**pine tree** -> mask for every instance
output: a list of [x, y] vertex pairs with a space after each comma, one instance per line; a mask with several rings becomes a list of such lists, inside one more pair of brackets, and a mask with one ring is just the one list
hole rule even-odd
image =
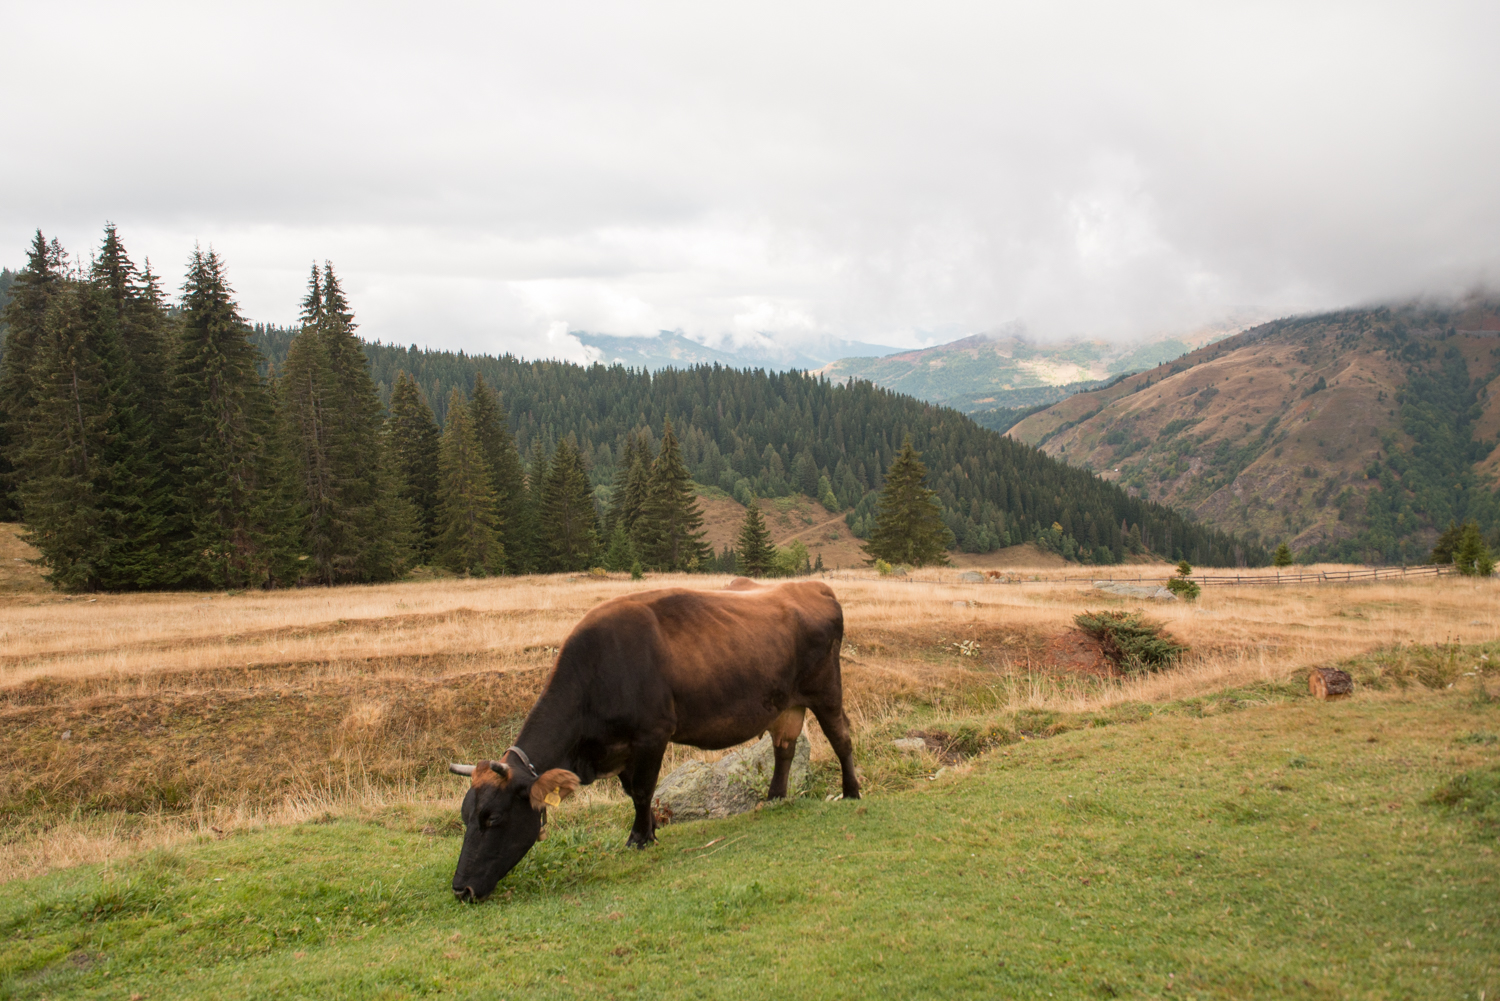
[[774, 564], [776, 551], [757, 500], [748, 505], [736, 542], [736, 563], [739, 574], [752, 577], [764, 577], [769, 575]]
[[[639, 512], [640, 491], [632, 489], [632, 476], [637, 472], [637, 443], [635, 434], [626, 434], [623, 445], [615, 463], [615, 477], [611, 493], [611, 502], [605, 523], [605, 529], [612, 539], [616, 528], [623, 530], [628, 535]], [[636, 501], [633, 510], [627, 500], [633, 493]]]
[[442, 436], [439, 455], [439, 532], [435, 555], [438, 563], [454, 571], [482, 575], [498, 572], [504, 566], [504, 550], [496, 530], [492, 475], [485, 460], [471, 413], [460, 391], [455, 387], [450, 395], [447, 408], [447, 423]]
[[398, 375], [391, 397], [386, 427], [388, 447], [397, 476], [398, 492], [416, 511], [418, 522], [418, 548], [424, 559], [431, 559], [438, 532], [438, 464], [442, 433], [435, 422], [432, 411], [413, 378], [403, 369]]
[[524, 509], [527, 502], [525, 476], [516, 442], [508, 426], [508, 418], [502, 403], [480, 374], [476, 373], [473, 394], [470, 402], [471, 414], [484, 453], [492, 473], [492, 486], [496, 500], [497, 523], [508, 558], [508, 568], [513, 572], [523, 572], [521, 556], [530, 548], [525, 533], [528, 527]]
[[194, 251], [183, 290], [171, 395], [175, 413], [173, 463], [179, 504], [175, 516], [180, 574], [185, 583], [220, 588], [262, 586], [283, 579], [296, 531], [278, 510], [279, 486], [274, 480], [277, 469], [272, 398], [257, 371], [258, 353], [248, 339], [249, 329], [239, 315], [221, 260], [214, 252]]
[[637, 537], [643, 541], [639, 546], [645, 563], [651, 568], [674, 572], [695, 571], [712, 556], [712, 547], [703, 541], [702, 515], [690, 475], [683, 461], [680, 446], [668, 419], [665, 423], [660, 450], [652, 466], [643, 507], [637, 523]]
[[148, 265], [143, 273], [130, 260], [113, 224], [107, 226], [99, 255], [94, 260], [88, 280], [100, 302], [95, 312], [95, 336], [106, 365], [100, 390], [108, 397], [107, 443], [101, 454], [103, 478], [98, 485], [103, 502], [100, 530], [107, 553], [100, 566], [99, 585], [106, 590], [129, 590], [169, 584], [175, 577], [165, 542], [173, 504], [165, 469], [171, 424], [153, 417], [165, 401], [169, 365], [164, 327], [166, 314], [158, 284]]
[[1293, 565], [1293, 557], [1287, 543], [1281, 542], [1275, 551], [1273, 558], [1274, 567], [1281, 568]]
[[37, 347], [44, 338], [44, 323], [51, 301], [63, 287], [67, 265], [66, 255], [55, 238], [49, 243], [38, 229], [33, 240], [26, 267], [17, 273], [11, 287], [11, 295], [3, 316], [5, 331], [4, 351], [0, 358], [0, 520], [18, 520], [22, 513], [16, 492], [19, 486], [16, 464], [19, 452], [25, 447], [25, 432], [35, 400], [33, 381]]
[[559, 442], [544, 481], [541, 509], [541, 526], [547, 553], [548, 567], [551, 571], [580, 571], [590, 567], [598, 549], [597, 517], [588, 478], [571, 436]]
[[1460, 573], [1467, 576], [1490, 576], [1494, 568], [1494, 561], [1476, 523], [1471, 521], [1463, 525], [1453, 556], [1453, 564]]
[[624, 526], [638, 554], [643, 541], [639, 530], [645, 528], [641, 523], [641, 515], [645, 508], [650, 484], [650, 469], [652, 461], [649, 442], [642, 436], [628, 435], [621, 462], [622, 478], [617, 483], [614, 495], [614, 518]]
[[875, 527], [864, 550], [873, 559], [882, 559], [890, 563], [920, 566], [931, 564], [944, 565], [948, 563], [946, 551], [953, 541], [953, 534], [945, 526], [935, 492], [924, 485], [927, 471], [912, 443], [911, 436], [907, 435], [887, 474], [886, 483], [878, 502]]
[[119, 360], [114, 356], [113, 329], [100, 323], [101, 298], [79, 282], [68, 282], [50, 301], [28, 373], [33, 397], [23, 435], [27, 446], [17, 454], [18, 496], [27, 521], [27, 540], [38, 549], [47, 568], [46, 580], [65, 591], [97, 590], [106, 556], [102, 530], [106, 499], [101, 488], [108, 475], [105, 455], [112, 417], [106, 384], [108, 368]]
[[353, 315], [330, 262], [320, 272], [314, 265], [303, 305], [302, 328], [289, 347], [279, 392], [288, 436], [298, 458], [302, 542], [310, 558], [307, 575], [321, 583], [391, 579], [406, 567], [416, 510], [400, 493], [400, 475], [386, 462], [381, 407], [360, 342], [354, 334]]
[[602, 559], [603, 566], [608, 570], [618, 572], [626, 571], [637, 560], [629, 536], [621, 522], [615, 522], [609, 537], [606, 551]]

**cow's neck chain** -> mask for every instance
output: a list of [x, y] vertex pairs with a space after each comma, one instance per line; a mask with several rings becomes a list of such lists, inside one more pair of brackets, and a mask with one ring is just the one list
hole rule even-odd
[[519, 746], [513, 745], [507, 749], [507, 754], [513, 752], [518, 758], [528, 769], [531, 773], [534, 779], [539, 778], [539, 774], [527, 755]]

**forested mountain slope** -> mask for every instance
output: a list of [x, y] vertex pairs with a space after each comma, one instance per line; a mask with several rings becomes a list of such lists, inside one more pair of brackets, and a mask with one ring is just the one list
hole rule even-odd
[[[836, 505], [853, 510], [850, 520], [857, 533], [867, 531], [881, 477], [908, 432], [923, 456], [958, 547], [980, 553], [1008, 545], [1034, 541], [1089, 562], [1114, 562], [1141, 545], [1167, 556], [1216, 565], [1265, 562], [1265, 551], [1188, 521], [1166, 506], [1133, 498], [1118, 487], [979, 426], [962, 414], [858, 381], [842, 386], [798, 372], [772, 373], [705, 366], [649, 374], [632, 368], [470, 355], [366, 343], [376, 385], [386, 399], [399, 371], [411, 372], [442, 422], [450, 389], [470, 390], [476, 371], [500, 394], [521, 447], [551, 452], [565, 435], [576, 434], [602, 502], [606, 497], [626, 435], [642, 427], [659, 436], [665, 420], [671, 418], [693, 477], [741, 499], [801, 492], [822, 499], [821, 482], [825, 475]], [[291, 331], [257, 327], [254, 338], [279, 370]]]
[[1495, 491], [1500, 461], [1494, 446], [1500, 431], [1500, 395], [1493, 383], [1500, 370], [1500, 301], [1471, 300], [1452, 308], [1423, 304], [1355, 310], [1278, 320], [1208, 346], [1100, 391], [1076, 395], [1017, 423], [1008, 435], [1124, 485], [1132, 493], [1191, 511], [1205, 523], [1271, 545], [1286, 539], [1301, 557], [1417, 563], [1425, 559], [1437, 532], [1452, 520], [1475, 519], [1488, 534], [1500, 529], [1500, 502]]

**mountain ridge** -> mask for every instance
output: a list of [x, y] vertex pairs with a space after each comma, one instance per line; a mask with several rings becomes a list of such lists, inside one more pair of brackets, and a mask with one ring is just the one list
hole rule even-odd
[[1377, 562], [1422, 562], [1437, 532], [1450, 520], [1476, 519], [1488, 533], [1500, 532], [1500, 453], [1494, 448], [1500, 426], [1500, 301], [1476, 299], [1449, 306], [1421, 303], [1354, 309], [1271, 321], [1095, 391], [1076, 394], [1017, 422], [1007, 435], [1119, 483], [1134, 493], [1191, 513], [1204, 523], [1272, 545], [1285, 539], [1303, 556]]

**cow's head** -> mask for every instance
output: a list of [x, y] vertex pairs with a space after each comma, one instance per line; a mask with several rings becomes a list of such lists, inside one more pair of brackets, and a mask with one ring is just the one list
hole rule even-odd
[[499, 761], [487, 761], [472, 765], [450, 764], [450, 772], [471, 776], [471, 784], [460, 809], [465, 826], [464, 840], [451, 886], [459, 900], [479, 901], [491, 894], [499, 880], [515, 867], [540, 837], [545, 809], [572, 794], [579, 786], [579, 778], [569, 770], [551, 769], [532, 781], [528, 772]]

